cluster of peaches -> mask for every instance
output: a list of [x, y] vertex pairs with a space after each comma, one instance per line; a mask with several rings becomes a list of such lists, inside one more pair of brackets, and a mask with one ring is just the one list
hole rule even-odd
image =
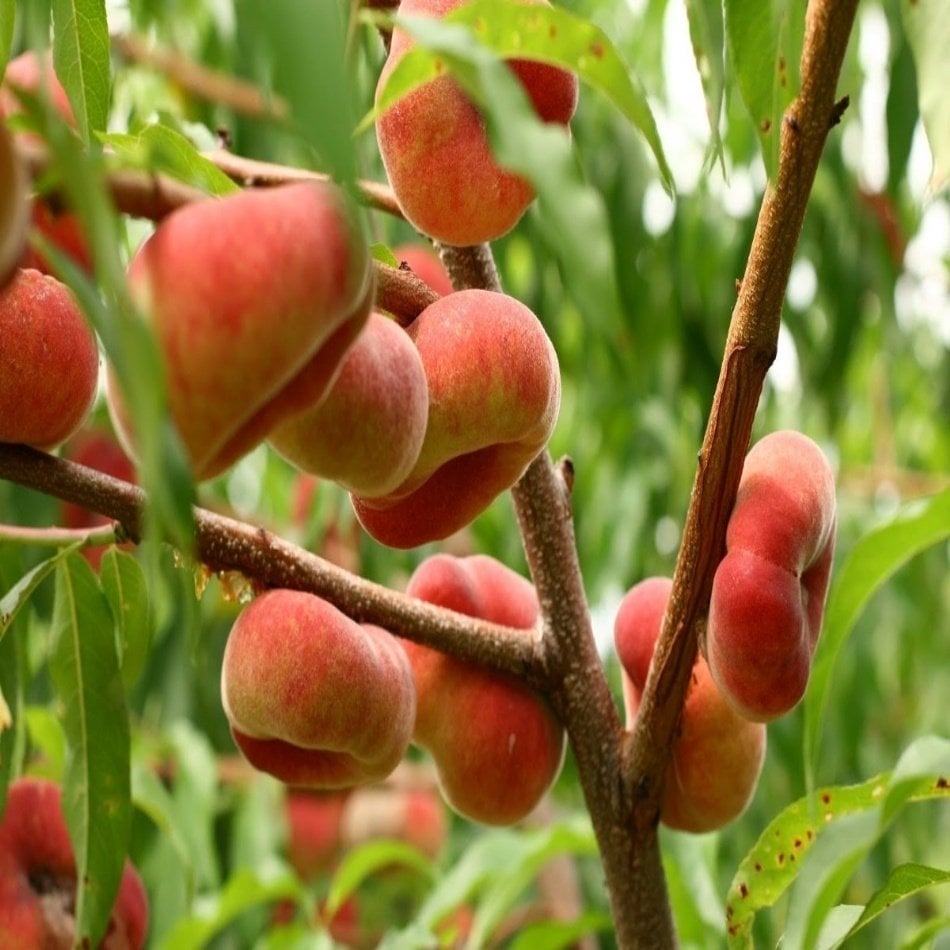
[[[195, 202], [163, 219], [132, 258], [127, 279], [137, 310], [150, 324], [164, 361], [169, 412], [198, 481], [218, 475], [264, 441], [299, 469], [345, 487], [365, 531], [383, 544], [403, 549], [442, 539], [468, 524], [517, 479], [549, 441], [560, 406], [557, 354], [535, 314], [511, 296], [475, 289], [446, 292], [404, 327], [375, 306], [373, 263], [354, 212], [342, 190], [327, 181], [308, 181]], [[244, 608], [230, 633], [222, 664], [222, 700], [236, 744], [252, 765], [299, 789], [338, 790], [376, 783], [394, 772], [412, 742], [432, 755], [443, 796], [458, 813], [487, 824], [512, 824], [528, 815], [556, 779], [564, 757], [565, 731], [545, 698], [514, 677], [487, 670], [349, 618], [322, 598], [298, 591], [270, 589]], [[728, 533], [728, 550], [716, 573], [708, 621], [665, 782], [662, 820], [671, 827], [699, 832], [721, 827], [741, 813], [755, 789], [765, 751], [765, 723], [791, 709], [803, 695], [820, 624], [834, 546], [835, 502], [832, 472], [817, 445], [793, 432], [763, 438], [748, 455]], [[440, 76], [384, 113], [376, 124], [381, 157], [404, 215], [419, 231], [441, 244], [466, 246], [496, 239], [514, 226], [533, 198], [530, 184], [495, 165], [479, 113], [449, 76]], [[0, 440], [51, 448], [77, 431], [96, 397], [99, 362], [96, 341], [67, 289], [32, 262], [16, 271], [0, 295]], [[490, 557], [437, 554], [422, 562], [408, 583], [408, 596], [537, 637], [542, 635], [538, 597], [530, 582]], [[672, 585], [653, 578], [630, 590], [615, 620], [628, 727], [634, 722]], [[577, 78], [552, 66], [515, 60], [511, 64], [542, 120], [567, 124], [576, 105]], [[111, 369], [105, 386], [112, 420], [125, 448], [134, 458], [139, 435]], [[403, 0], [400, 13], [442, 16], [462, 0]], [[412, 46], [410, 35], [396, 28], [381, 83]], [[11, 65], [7, 80], [36, 89], [39, 67], [32, 79]], [[56, 108], [70, 117], [68, 100], [47, 75]]]

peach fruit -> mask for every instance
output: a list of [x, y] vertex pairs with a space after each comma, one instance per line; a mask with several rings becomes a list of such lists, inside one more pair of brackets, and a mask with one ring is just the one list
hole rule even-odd
[[[315, 405], [332, 385], [341, 361], [368, 318], [373, 290], [370, 256], [338, 189], [325, 182], [306, 182], [209, 199], [183, 207], [164, 219], [135, 255], [128, 272], [134, 301], [152, 325], [165, 360], [170, 411], [199, 480], [215, 476], [264, 439], [280, 420]], [[112, 416], [123, 443], [131, 450], [135, 443], [134, 420], [129, 419], [112, 374], [108, 389]]]
[[[532, 185], [519, 175], [504, 170], [495, 162], [481, 113], [451, 76], [440, 76], [406, 96], [379, 116], [376, 126], [379, 148], [390, 182], [406, 218], [422, 233], [442, 243], [465, 246], [500, 238], [516, 224], [534, 197]], [[521, 60], [508, 61], [542, 121], [567, 125], [576, 107], [578, 83], [574, 74], [546, 64]], [[465, 0], [401, 0], [400, 15], [441, 18]], [[389, 54], [380, 77], [377, 96], [396, 65], [414, 44], [406, 30], [395, 28]], [[546, 3], [546, 0], [518, 0], [527, 3]]]
[[357, 624], [323, 599], [304, 592], [279, 589], [265, 592], [244, 609], [231, 630], [223, 656], [221, 687], [223, 705], [237, 746], [252, 765], [291, 785], [324, 789], [345, 788], [382, 779], [396, 767], [406, 750], [411, 737], [416, 708], [412, 672], [399, 641], [378, 627]]
[[[660, 819], [670, 828], [696, 833], [722, 828], [743, 812], [754, 792], [763, 763], [766, 743], [766, 726], [741, 718], [722, 696], [711, 677], [704, 659], [699, 655], [693, 669], [677, 735], [665, 775]], [[628, 727], [632, 729], [672, 585], [667, 578], [649, 578], [634, 586], [624, 597], [615, 620], [615, 644], [623, 670], [623, 686]]]
[[[75, 940], [76, 864], [72, 845], [62, 808], [60, 788], [55, 784], [42, 779], [20, 778], [10, 785], [0, 828], [0, 946], [25, 950], [46, 950], [59, 947], [73, 947]], [[136, 870], [127, 859], [106, 932], [99, 945], [102, 950], [138, 950], [145, 945], [149, 912], [147, 896]]]
[[285, 802], [288, 828], [287, 851], [291, 865], [302, 880], [309, 881], [330, 872], [343, 852], [342, 818], [351, 793], [350, 789], [327, 791], [293, 788], [288, 790]]
[[45, 93], [48, 97], [53, 108], [69, 125], [76, 126], [76, 120], [68, 95], [56, 75], [53, 66], [51, 52], [47, 50], [42, 55], [32, 50], [27, 50], [9, 61], [3, 76], [3, 83], [0, 87], [0, 116], [7, 117], [24, 113], [19, 90], [34, 95]]
[[364, 528], [378, 541], [394, 548], [409, 548], [446, 537], [473, 521], [501, 492], [512, 486], [547, 443], [555, 424], [560, 402], [560, 381], [557, 356], [539, 320], [528, 308], [513, 298], [483, 290], [465, 290], [443, 297], [425, 309], [407, 329], [422, 358], [429, 388], [429, 412], [425, 440], [415, 466], [397, 490], [376, 499], [353, 495], [353, 506]]
[[405, 265], [430, 287], [434, 291], [443, 296], [452, 293], [454, 289], [449, 275], [443, 263], [431, 245], [418, 243], [400, 244], [393, 249], [393, 253], [400, 266]]
[[[53, 107], [69, 125], [76, 126], [75, 118], [67, 93], [54, 73], [51, 56], [48, 52], [42, 56], [33, 51], [26, 51], [12, 60], [8, 65], [0, 91], [0, 116], [13, 116], [24, 112], [17, 89], [36, 95], [45, 90]], [[50, 196], [36, 196], [32, 201], [32, 227], [46, 239], [67, 255], [89, 275], [94, 269], [90, 250], [77, 215], [61, 205], [57, 198]], [[52, 266], [43, 255], [31, 247], [26, 247], [19, 266], [35, 268], [45, 273], [53, 273]], [[32, 133], [23, 131], [16, 134], [28, 138], [34, 137]]]
[[712, 674], [722, 692], [742, 716], [767, 722], [791, 710], [804, 695], [821, 626], [833, 555], [836, 520], [835, 484], [830, 465], [820, 448], [806, 436], [792, 431], [779, 431], [762, 438], [747, 455], [726, 538], [727, 552], [714, 577], [704, 651]]
[[98, 388], [99, 356], [95, 337], [68, 288], [56, 279], [32, 269], [20, 269], [0, 293], [0, 441], [22, 443], [41, 448], [50, 448], [65, 440], [79, 428], [91, 410]]
[[394, 321], [375, 312], [343, 360], [338, 376], [324, 398], [311, 408], [280, 423], [269, 435], [270, 444], [294, 465], [307, 472], [334, 481], [350, 491], [369, 497], [383, 496], [401, 484], [414, 467], [423, 445], [428, 417], [428, 388], [422, 360], [409, 335]]
[[[565, 746], [564, 729], [544, 699], [514, 677], [460, 661], [425, 646], [404, 641], [416, 685], [418, 707], [413, 741], [433, 755], [441, 791], [450, 805], [463, 816], [489, 825], [509, 825], [525, 817], [539, 802], [560, 772]], [[406, 594], [478, 618], [523, 630], [526, 636], [534, 635], [538, 618], [538, 604], [534, 588], [525, 578], [488, 556], [476, 555], [461, 559], [443, 553], [426, 559], [413, 573]]]

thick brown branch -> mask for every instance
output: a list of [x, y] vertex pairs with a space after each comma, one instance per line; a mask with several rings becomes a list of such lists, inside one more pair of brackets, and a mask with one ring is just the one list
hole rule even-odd
[[653, 847], [663, 773], [678, 721], [708, 606], [713, 574], [722, 556], [726, 530], [765, 375], [774, 357], [785, 291], [811, 188], [827, 135], [839, 113], [835, 98], [837, 80], [855, 15], [856, 0], [814, 0], [809, 4], [801, 68], [802, 88], [783, 121], [777, 182], [764, 198], [726, 343], [725, 354], [697, 469], [669, 607], [632, 739], [627, 745], [625, 777], [628, 786], [645, 792], [635, 815], [638, 847]]
[[[311, 592], [328, 600], [353, 619], [382, 626], [393, 633], [436, 648], [457, 657], [514, 674], [534, 683], [540, 676], [539, 639], [519, 631], [473, 619], [416, 600], [352, 574], [260, 528], [199, 508], [194, 508], [196, 547], [198, 559], [213, 571], [237, 571], [263, 587], [283, 587]], [[141, 539], [147, 498], [140, 488], [94, 470], [27, 447], [0, 443], [0, 477], [101, 513], [120, 522], [130, 540]]]
[[[613, 913], [615, 931], [620, 947], [635, 944], [637, 920], [649, 916], [653, 932], [665, 935], [669, 943], [673, 942], [673, 929], [658, 851], [635, 853], [629, 820], [633, 803], [623, 800], [620, 757], [622, 728], [595, 645], [574, 536], [569, 485], [545, 450], [536, 458], [512, 492], [528, 564], [539, 598], [544, 629], [542, 652], [545, 676], [544, 693], [565, 725], [576, 760], [586, 802], [598, 841]], [[489, 245], [461, 248], [444, 245], [440, 252], [456, 288], [475, 287], [501, 292], [501, 286]], [[633, 891], [630, 868], [639, 860], [651, 863], [655, 886], [650, 893]]]

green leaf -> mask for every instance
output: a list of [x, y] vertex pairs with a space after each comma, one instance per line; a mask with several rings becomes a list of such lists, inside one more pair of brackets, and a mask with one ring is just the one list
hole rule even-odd
[[723, 5], [721, 0], [686, 0], [686, 8], [693, 51], [704, 93], [711, 134], [711, 154], [722, 163], [724, 159], [720, 130], [720, 119], [722, 110], [725, 79], [724, 51], [725, 47]]
[[641, 133], [655, 157], [664, 187], [672, 195], [673, 181], [655, 122], [644, 89], [623, 61], [606, 33], [596, 25], [561, 8], [513, 4], [506, 0], [478, 0], [455, 9], [445, 16], [446, 22], [456, 22], [470, 26], [484, 45], [499, 56], [510, 58], [533, 59], [557, 65], [577, 74], [580, 79], [606, 96]]
[[292, 874], [285, 872], [272, 876], [245, 868], [237, 871], [228, 881], [220, 893], [199, 902], [195, 913], [191, 916], [178, 921], [170, 930], [160, 945], [161, 950], [199, 950], [204, 947], [222, 930], [245, 912], [258, 907], [265, 907], [282, 899], [299, 900], [302, 895], [301, 887]]
[[479, 43], [472, 32], [457, 24], [427, 17], [403, 18], [400, 22], [420, 44], [404, 57], [390, 75], [385, 94], [397, 97], [432, 76], [439, 60], [448, 66], [468, 95], [482, 109], [493, 150], [500, 165], [524, 176], [533, 183], [538, 197], [537, 214], [565, 273], [565, 283], [584, 315], [601, 328], [612, 323], [619, 310], [613, 254], [605, 210], [601, 197], [583, 180], [571, 150], [570, 140], [561, 127], [542, 124], [529, 104], [523, 87], [507, 67]]
[[604, 912], [588, 911], [579, 916], [576, 920], [568, 922], [548, 921], [530, 925], [521, 930], [515, 939], [508, 945], [510, 950], [556, 950], [577, 945], [582, 937], [601, 932], [610, 933], [613, 927], [612, 918]]
[[857, 910], [856, 919], [839, 938], [822, 946], [830, 948], [839, 946], [847, 939], [853, 936], [873, 920], [898, 903], [936, 885], [950, 883], [950, 871], [913, 863], [906, 863], [891, 870], [886, 884], [873, 894], [865, 907], [848, 905], [851, 915]]
[[214, 837], [214, 823], [219, 804], [218, 797], [217, 763], [214, 751], [208, 738], [187, 721], [182, 720], [175, 723], [168, 732], [174, 752], [175, 776], [172, 795], [179, 821], [188, 842], [195, 868], [197, 887], [202, 888], [216, 888], [222, 879]]
[[[513, 4], [506, 0], [475, 0], [449, 12], [442, 22], [465, 25], [472, 30], [482, 47], [501, 57], [541, 61], [567, 69], [606, 96], [641, 133], [654, 154], [665, 189], [672, 194], [673, 180], [645, 92], [619, 55], [609, 37], [598, 26], [561, 8]], [[374, 110], [359, 124], [362, 130], [377, 116], [404, 95], [441, 74], [440, 53], [419, 30], [418, 18], [401, 17], [397, 19], [423, 46], [407, 53], [390, 75]]]
[[238, 185], [198, 151], [195, 145], [183, 134], [168, 126], [155, 123], [148, 125], [136, 133], [103, 133], [99, 137], [102, 142], [110, 147], [121, 162], [132, 167], [156, 173], [162, 173], [211, 195], [223, 196], [240, 190]]
[[347, 853], [334, 874], [326, 901], [325, 912], [327, 919], [331, 919], [350, 895], [373, 873], [389, 866], [399, 865], [415, 871], [426, 879], [434, 878], [433, 862], [414, 846], [398, 840], [379, 839], [370, 841]]
[[441, 875], [419, 910], [412, 925], [394, 934], [387, 935], [385, 946], [388, 950], [413, 950], [424, 944], [424, 940], [434, 938], [435, 928], [449, 914], [463, 904], [471, 901], [473, 896], [486, 885], [499, 868], [505, 867], [520, 854], [522, 836], [508, 829], [497, 829], [480, 836], [466, 849], [462, 858], [447, 872]]
[[475, 915], [469, 939], [477, 946], [488, 945], [492, 936], [524, 892], [536, 879], [541, 868], [557, 855], [566, 854], [595, 856], [598, 852], [590, 821], [584, 816], [572, 821], [560, 823], [523, 835], [519, 855], [497, 869], [482, 897]]
[[56, 554], [34, 566], [0, 599], [0, 639], [20, 611], [43, 581], [52, 573], [60, 562], [72, 552], [77, 551], [80, 545], [76, 544], [59, 550]]
[[109, 606], [87, 561], [73, 552], [57, 568], [53, 617], [50, 674], [62, 705], [68, 752], [63, 785], [63, 805], [76, 857], [78, 887], [76, 915], [77, 931], [97, 943], [105, 931], [122, 875], [130, 828], [129, 723], [116, 646], [114, 625]]
[[131, 785], [133, 802], [140, 811], [147, 815], [162, 833], [164, 840], [170, 844], [179, 862], [186, 879], [186, 889], [189, 897], [193, 896], [195, 885], [195, 865], [187, 829], [179, 818], [176, 804], [167, 790], [150, 766], [141, 763], [137, 763], [132, 766]]
[[67, 747], [66, 734], [62, 723], [50, 708], [40, 706], [28, 706], [25, 711], [27, 730], [32, 751], [39, 755], [43, 763], [43, 773], [60, 784], [66, 767]]
[[877, 776], [859, 785], [822, 788], [787, 807], [768, 825], [738, 868], [727, 896], [727, 929], [730, 947], [750, 947], [753, 918], [760, 909], [772, 906], [792, 884], [797, 884], [791, 900], [783, 947], [814, 946], [824, 920], [854, 869], [907, 803], [950, 798], [950, 786], [944, 777], [950, 773], [950, 741], [926, 736], [908, 747], [892, 773]]
[[917, 108], [918, 98], [917, 79], [910, 47], [902, 33], [898, 32], [893, 41], [899, 44], [891, 64], [886, 105], [886, 121], [888, 157], [888, 190], [890, 194], [897, 195], [905, 176], [919, 114]]
[[798, 71], [804, 26], [804, 0], [724, 0], [726, 36], [730, 59], [740, 94], [756, 128], [768, 177], [774, 182], [777, 168], [782, 118], [787, 106], [799, 91]]
[[946, 94], [947, 86], [946, 62], [950, 41], [950, 20], [944, 0], [900, 0], [906, 33], [913, 53], [917, 71], [920, 111], [934, 160], [931, 188], [935, 194], [945, 188], [950, 178], [950, 103]]
[[901, 509], [891, 521], [872, 530], [856, 543], [838, 570], [829, 595], [823, 626], [804, 702], [803, 754], [807, 788], [813, 788], [819, 762], [821, 732], [832, 685], [832, 678], [838, 655], [871, 597], [895, 572], [915, 555], [950, 537], [950, 489], [929, 499], [912, 503]]
[[112, 546], [104, 553], [100, 566], [100, 579], [115, 621], [123, 679], [127, 691], [135, 684], [143, 669], [149, 653], [154, 626], [148, 588], [142, 568], [134, 557]]
[[91, 140], [95, 131], [104, 130], [107, 124], [110, 92], [110, 49], [105, 0], [52, 0], [54, 68], [69, 97], [80, 132], [87, 143]]

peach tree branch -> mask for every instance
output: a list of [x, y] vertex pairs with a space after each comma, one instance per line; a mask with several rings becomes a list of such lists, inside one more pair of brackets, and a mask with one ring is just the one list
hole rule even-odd
[[812, 0], [808, 7], [801, 67], [802, 89], [787, 111], [781, 129], [780, 157], [775, 184], [765, 194], [726, 341], [724, 358], [698, 463], [668, 608], [635, 727], [624, 748], [624, 783], [641, 797], [634, 816], [638, 847], [654, 847], [664, 768], [676, 731], [698, 645], [703, 634], [713, 576], [725, 549], [725, 535], [765, 375], [775, 357], [783, 300], [811, 189], [828, 133], [838, 121], [848, 100], [836, 100], [837, 82], [854, 19], [857, 0]]
[[[256, 526], [197, 507], [193, 509], [197, 559], [214, 572], [238, 571], [260, 586], [299, 589], [323, 597], [356, 621], [376, 624], [397, 635], [428, 645], [464, 660], [517, 675], [529, 682], [537, 682], [540, 672], [539, 639], [520, 631], [477, 620], [428, 604], [359, 577]], [[25, 446], [0, 443], [0, 478], [91, 509], [119, 522], [125, 538], [138, 543], [142, 536], [147, 495], [136, 486], [78, 464]]]

